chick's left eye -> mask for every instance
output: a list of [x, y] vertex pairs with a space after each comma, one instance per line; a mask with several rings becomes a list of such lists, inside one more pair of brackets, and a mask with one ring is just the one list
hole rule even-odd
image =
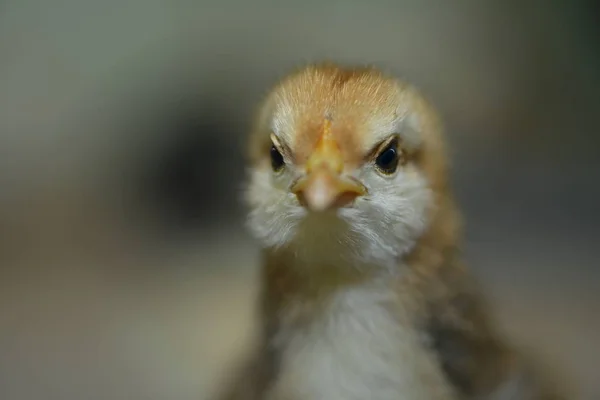
[[283, 157], [276, 147], [272, 144], [270, 151], [271, 165], [273, 170], [276, 171], [280, 170], [284, 165], [285, 163]]
[[376, 165], [381, 172], [388, 174], [395, 172], [399, 162], [399, 158], [397, 146], [395, 142], [393, 142], [380, 153], [376, 160]]

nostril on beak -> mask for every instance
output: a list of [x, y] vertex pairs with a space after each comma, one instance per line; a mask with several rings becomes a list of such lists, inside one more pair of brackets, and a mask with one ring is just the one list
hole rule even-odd
[[333, 176], [328, 173], [323, 172], [312, 175], [298, 183], [292, 190], [296, 195], [300, 204], [301, 205], [311, 211], [323, 211], [345, 207], [349, 205], [359, 196], [365, 193], [364, 189], [359, 185], [342, 180], [335, 176]]
[[307, 201], [306, 197], [302, 191], [296, 193], [296, 195], [300, 205], [306, 208], [311, 211], [324, 211], [346, 207], [352, 204], [359, 194], [355, 192], [345, 192], [341, 193], [332, 199], [325, 199], [321, 200], [317, 198], [313, 198], [312, 201]]
[[358, 193], [354, 192], [344, 192], [339, 195], [336, 198], [332, 204], [332, 208], [341, 208], [346, 207], [352, 204], [354, 201], [359, 195]]

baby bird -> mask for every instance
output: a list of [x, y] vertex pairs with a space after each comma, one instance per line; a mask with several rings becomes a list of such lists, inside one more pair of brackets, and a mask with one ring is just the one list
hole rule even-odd
[[348, 68], [329, 63], [303, 67], [281, 80], [262, 103], [250, 138], [249, 171], [245, 201], [249, 209], [248, 227], [263, 248], [262, 287], [260, 303], [260, 344], [249, 362], [221, 398], [257, 400], [361, 400], [560, 399], [497, 334], [476, 285], [461, 259], [461, 219], [448, 182], [446, 153], [441, 123], [435, 109], [415, 88], [374, 68]]

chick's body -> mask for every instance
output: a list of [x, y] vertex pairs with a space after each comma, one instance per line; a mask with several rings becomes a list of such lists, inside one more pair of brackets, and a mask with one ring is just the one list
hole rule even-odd
[[435, 109], [412, 87], [372, 68], [352, 69], [326, 64], [305, 67], [287, 76], [271, 92], [262, 105], [250, 141], [250, 175], [245, 199], [249, 209], [248, 227], [262, 245], [264, 258], [261, 301], [261, 346], [225, 397], [229, 399], [308, 400], [373, 400], [528, 399], [552, 398], [499, 338], [488, 321], [486, 309], [460, 259], [460, 220], [447, 180], [446, 154], [441, 128]]

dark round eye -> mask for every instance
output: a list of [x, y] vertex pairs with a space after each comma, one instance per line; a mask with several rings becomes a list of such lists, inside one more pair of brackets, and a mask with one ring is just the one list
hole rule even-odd
[[397, 146], [397, 142], [393, 141], [379, 154], [375, 162], [378, 169], [382, 172], [386, 174], [390, 174], [396, 171], [399, 161], [399, 156]]
[[270, 149], [270, 155], [272, 168], [274, 171], [278, 171], [283, 167], [285, 163], [283, 157], [276, 147], [273, 144]]

